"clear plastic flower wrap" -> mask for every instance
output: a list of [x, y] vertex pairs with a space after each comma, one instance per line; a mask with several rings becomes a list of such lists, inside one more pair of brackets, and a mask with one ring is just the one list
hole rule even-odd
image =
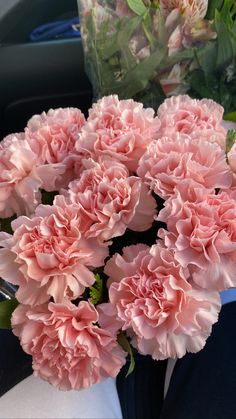
[[[157, 108], [163, 101], [165, 97], [187, 93], [196, 98], [208, 97], [215, 100], [224, 105], [226, 113], [234, 111], [235, 107], [232, 92], [235, 88], [235, 56], [234, 52], [235, 38], [235, 7], [234, 0], [230, 0], [214, 6], [214, 0], [82, 0], [78, 0], [81, 25], [81, 32], [85, 55], [86, 70], [93, 87], [94, 99], [110, 94], [118, 94], [120, 99], [131, 98], [141, 102], [146, 106]], [[223, 45], [229, 42], [230, 47], [227, 54], [224, 53]]]

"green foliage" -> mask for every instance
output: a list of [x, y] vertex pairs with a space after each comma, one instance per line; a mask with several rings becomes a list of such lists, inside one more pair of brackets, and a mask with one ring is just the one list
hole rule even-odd
[[135, 100], [139, 102], [143, 103], [144, 107], [150, 107], [150, 106], [154, 109], [158, 109], [165, 99], [165, 96], [160, 86], [156, 83], [152, 82], [147, 88], [136, 95], [135, 96]]
[[227, 133], [226, 144], [226, 152], [228, 153], [231, 149], [233, 145], [236, 141], [236, 130], [232, 129], [230, 129], [230, 131], [229, 129]]
[[8, 300], [7, 300], [0, 302], [0, 329], [11, 329], [11, 318], [12, 314], [16, 307], [17, 307], [18, 303], [16, 299], [10, 299]]
[[206, 17], [210, 20], [214, 19], [216, 10], [220, 10], [224, 2], [224, 0], [210, 0], [208, 4], [208, 8]]
[[210, 98], [218, 102], [225, 108], [225, 112], [230, 114], [235, 111], [236, 107], [236, 24], [235, 20], [236, 8], [235, 0], [228, 0], [222, 1], [212, 0], [209, 4], [209, 8], [214, 9], [214, 13], [208, 9], [208, 17], [214, 17], [214, 27], [217, 35], [216, 39], [209, 42], [203, 47], [195, 50], [195, 57], [197, 68], [187, 75], [187, 81], [191, 87], [189, 94], [194, 97], [201, 98], [205, 97]]
[[129, 7], [133, 12], [139, 16], [143, 16], [147, 10], [147, 7], [142, 0], [127, 0], [127, 3]]
[[190, 96], [201, 99], [202, 98], [209, 98], [219, 103], [224, 107], [226, 114], [233, 112], [236, 108], [236, 84], [235, 79], [229, 82], [228, 82], [226, 78], [225, 71], [206, 72], [201, 69], [197, 69], [187, 75], [187, 82], [191, 85], [191, 90], [187, 93], [191, 95]]
[[235, 17], [236, 5], [235, 0], [210, 0], [208, 4], [208, 8], [206, 18], [212, 21], [215, 17], [215, 12], [218, 11], [220, 12], [223, 18], [224, 19], [229, 17], [233, 18]]
[[[98, 98], [105, 95], [114, 94], [118, 94], [120, 98], [134, 97], [147, 91], [151, 85], [151, 81], [155, 78], [158, 67], [163, 60], [167, 50], [165, 42], [158, 46], [158, 36], [154, 36], [153, 23], [151, 16], [154, 10], [158, 13], [157, 6], [153, 9], [153, 2], [149, 8], [143, 0], [129, 0], [129, 7], [134, 11], [135, 16], [130, 18], [126, 16], [115, 21], [108, 16], [104, 21], [99, 24], [99, 29], [97, 26], [96, 10], [92, 9], [86, 20], [86, 25], [89, 36], [86, 41], [87, 42], [86, 61], [87, 70], [94, 87], [94, 96]], [[130, 41], [136, 33], [142, 33], [146, 38], [152, 52], [151, 55], [140, 61], [136, 57], [130, 46]]]
[[95, 274], [96, 281], [95, 282], [93, 286], [91, 287], [90, 288], [89, 294], [91, 303], [95, 305], [99, 303], [102, 299], [103, 293], [103, 280], [99, 274]]
[[[150, 80], [153, 76], [156, 69], [163, 59], [165, 55], [165, 49], [161, 47], [156, 51], [152, 54], [127, 72], [124, 78], [121, 82], [117, 82], [113, 89], [113, 93], [117, 94], [122, 98], [129, 97], [133, 97], [143, 90], [147, 88]], [[109, 91], [107, 88], [107, 95]]]
[[232, 23], [230, 17], [230, 12], [224, 16], [223, 12], [220, 13], [216, 10], [215, 19], [215, 26], [217, 34], [217, 51], [216, 68], [219, 69], [223, 68], [231, 62], [236, 55], [236, 34], [232, 30]]
[[196, 60], [200, 67], [206, 77], [211, 73], [212, 74], [215, 70], [216, 63], [217, 57], [217, 50], [216, 45], [214, 41], [211, 41], [206, 44], [204, 48], [199, 49], [195, 49], [195, 54]]
[[123, 349], [125, 351], [129, 354], [130, 358], [130, 365], [127, 373], [126, 376], [127, 377], [132, 373], [135, 367], [135, 362], [132, 348], [126, 336], [122, 331], [118, 336], [118, 342]]
[[236, 112], [231, 112], [233, 113], [229, 113], [225, 115], [224, 116], [224, 120], [229, 121], [236, 122]]

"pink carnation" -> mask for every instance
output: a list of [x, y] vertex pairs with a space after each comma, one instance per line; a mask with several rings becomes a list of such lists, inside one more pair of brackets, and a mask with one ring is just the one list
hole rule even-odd
[[85, 388], [97, 383], [108, 377], [115, 377], [125, 362], [125, 353], [117, 343], [115, 338], [107, 331], [97, 326], [98, 318], [98, 314], [95, 308], [89, 302], [81, 301], [77, 307], [67, 300], [60, 304], [51, 303], [31, 308], [29, 306], [19, 305], [13, 314], [12, 319], [13, 331], [15, 335], [19, 337], [24, 351], [33, 356], [33, 363], [34, 375], [40, 377], [61, 390], [77, 390]]
[[227, 155], [229, 165], [233, 173], [233, 185], [236, 186], [236, 142], [235, 142]]
[[236, 201], [236, 186], [233, 186], [229, 189], [224, 190], [224, 192], [226, 192], [230, 198]]
[[186, 202], [190, 202], [199, 203], [203, 202], [212, 191], [203, 187], [192, 180], [186, 179], [181, 182], [175, 187], [174, 194], [170, 198], [165, 201], [164, 206], [158, 214], [156, 220], [163, 222], [167, 224], [168, 222], [168, 228], [171, 232], [175, 231], [176, 233], [175, 227], [176, 223], [184, 217], [183, 207]]
[[117, 160], [122, 162], [132, 171], [136, 171], [138, 160], [144, 152], [147, 146], [153, 139], [157, 137], [160, 126], [160, 122], [158, 118], [154, 116], [154, 110], [150, 108], [143, 110], [143, 105], [132, 100], [119, 100], [117, 96], [109, 96], [103, 98], [93, 105], [89, 112], [89, 116], [87, 122], [82, 128], [80, 138], [77, 144], [77, 148], [78, 152], [91, 157], [95, 160], [100, 156], [107, 155]]
[[152, 142], [148, 147], [146, 152], [139, 161], [138, 174], [151, 188], [157, 194], [165, 199], [171, 196], [174, 192], [174, 188], [184, 179], [188, 179], [208, 189], [221, 188], [226, 188], [230, 186], [232, 182], [232, 175], [226, 161], [226, 157], [224, 151], [216, 144], [212, 144], [208, 142], [200, 140], [193, 140], [188, 135], [177, 133], [169, 137], [164, 137]]
[[[48, 191], [55, 190], [67, 186], [69, 182], [74, 176], [74, 167], [79, 158], [75, 149], [75, 145], [82, 127], [85, 122], [85, 117], [79, 109], [73, 108], [60, 108], [55, 110], [51, 109], [46, 113], [44, 112], [40, 115], [36, 115], [31, 118], [28, 123], [25, 131], [27, 140], [31, 148], [35, 153], [43, 166], [40, 174], [43, 184], [43, 188]], [[45, 172], [45, 166], [48, 171], [48, 166], [53, 170], [60, 169], [60, 176], [51, 179]]]
[[31, 305], [45, 303], [52, 296], [56, 302], [60, 302], [65, 297], [73, 300], [80, 296], [86, 288], [92, 285], [95, 280], [94, 274], [88, 269], [102, 266], [108, 254], [108, 249], [106, 245], [99, 244], [95, 239], [86, 239], [81, 232], [83, 230], [84, 220], [77, 206], [66, 206], [63, 197], [57, 200], [57, 205], [51, 206], [40, 205], [36, 210], [34, 218], [20, 217], [12, 222], [13, 236], [2, 233], [0, 244], [3, 248], [0, 251], [0, 276], [10, 282], [19, 286], [16, 296], [20, 302]]
[[90, 159], [86, 163], [87, 170], [82, 171], [81, 178], [70, 183], [68, 193], [69, 201], [80, 206], [86, 223], [86, 237], [96, 237], [103, 241], [123, 234], [127, 228], [137, 231], [144, 231], [151, 227], [155, 213], [156, 204], [155, 200], [150, 194], [146, 185], [137, 176], [129, 176], [128, 168], [119, 162], [108, 158], [95, 162]]
[[222, 120], [224, 111], [223, 107], [212, 100], [206, 99], [199, 100], [193, 99], [186, 95], [179, 95], [181, 96], [172, 97], [165, 100], [158, 110], [158, 115], [161, 121], [161, 129], [159, 133], [159, 137], [166, 136], [170, 137], [177, 132], [187, 134], [196, 139], [208, 141], [212, 143], [217, 143], [221, 148], [225, 150], [226, 144], [226, 136], [227, 132], [223, 125]]
[[166, 203], [166, 208], [160, 212], [158, 219], [163, 220], [167, 223], [168, 233], [164, 230], [159, 230], [159, 236], [163, 238], [167, 247], [174, 250], [176, 260], [184, 267], [188, 267], [196, 284], [204, 288], [216, 290], [222, 290], [236, 286], [236, 225], [235, 221], [236, 207], [236, 200], [229, 196], [226, 192], [222, 192], [217, 195], [195, 190], [186, 201], [180, 185], [172, 199], [169, 199]]
[[40, 203], [41, 197], [39, 190], [41, 185], [41, 181], [37, 175], [35, 168], [38, 161], [37, 155], [33, 152], [24, 138], [24, 133], [20, 134], [13, 134], [6, 137], [0, 144], [0, 217], [3, 218], [9, 217], [15, 214], [19, 215], [24, 214], [28, 215], [32, 213], [37, 205]]
[[189, 271], [181, 267], [174, 257], [173, 253], [159, 242], [150, 248], [139, 245], [124, 248], [124, 256], [116, 255], [107, 263], [106, 270], [111, 282], [109, 290], [110, 303], [116, 311], [116, 316], [123, 325], [122, 329], [127, 331], [133, 338], [132, 343], [142, 354], [149, 354], [156, 360], [169, 358], [182, 357], [187, 351], [196, 352], [202, 349], [208, 336], [210, 335], [212, 326], [217, 320], [220, 304], [218, 293], [193, 289], [189, 281]]

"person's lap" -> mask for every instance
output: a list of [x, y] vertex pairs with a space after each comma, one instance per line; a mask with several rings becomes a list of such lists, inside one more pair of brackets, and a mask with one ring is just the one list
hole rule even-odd
[[[136, 371], [125, 379], [127, 367], [122, 370], [117, 379], [117, 388], [122, 410], [123, 419], [153, 419], [223, 419], [234, 419], [236, 415], [236, 359], [235, 355], [236, 343], [234, 335], [234, 324], [236, 317], [236, 302], [230, 302], [222, 307], [218, 323], [213, 328], [213, 332], [208, 340], [204, 349], [197, 354], [189, 354], [177, 361], [172, 374], [168, 391], [163, 403], [166, 362], [154, 362], [148, 357], [138, 356], [136, 360]], [[100, 418], [98, 409], [100, 399], [109, 406], [110, 417], [120, 418], [121, 414], [114, 381], [108, 381], [104, 384], [82, 392], [62, 393], [53, 389], [46, 383], [41, 384], [40, 380], [31, 377], [14, 387], [32, 373], [31, 366], [31, 359], [22, 351], [16, 338], [8, 331], [0, 330], [0, 395], [6, 394], [1, 398], [0, 418], [20, 417], [14, 415], [14, 407], [10, 400], [14, 400], [17, 407], [17, 401], [22, 399], [22, 392], [23, 386], [31, 385], [35, 399], [27, 398], [21, 406], [22, 411], [28, 408], [35, 416], [22, 416], [27, 417], [55, 417], [56, 410], [55, 403], [57, 397], [59, 405], [65, 406], [68, 399], [68, 409], [72, 409], [68, 416], [73, 417], [86, 417], [84, 413], [87, 410], [91, 417], [91, 408], [94, 412], [96, 418]], [[42, 385], [48, 395], [53, 393], [54, 401], [47, 409], [47, 416], [43, 416], [45, 410], [41, 404], [37, 404], [37, 398], [41, 400], [42, 390], [36, 391]], [[13, 408], [12, 415], [6, 416], [7, 410], [3, 410], [3, 406], [7, 409]], [[229, 301], [229, 294], [225, 294], [223, 302]], [[89, 402], [91, 395], [94, 402]]]
[[213, 328], [213, 332], [208, 340], [204, 349], [196, 354], [188, 354], [183, 358], [177, 361], [171, 378], [169, 387], [162, 410], [161, 419], [235, 419], [236, 415], [236, 341], [234, 332], [236, 316], [236, 302], [232, 302], [223, 306], [219, 317], [219, 321]]
[[79, 391], [70, 391], [66, 392], [58, 390], [44, 381], [31, 375], [15, 386], [1, 397], [0, 402], [0, 419], [17, 419], [22, 418], [27, 419], [31, 419], [35, 418], [40, 419], [44, 418], [47, 419], [69, 419], [102, 419], [106, 418], [113, 419], [121, 419], [122, 416], [116, 388], [115, 380], [110, 378], [102, 382], [87, 389]]
[[[203, 350], [196, 354], [188, 354], [176, 362], [170, 380], [167, 393], [164, 400], [165, 375], [170, 364], [173, 364], [173, 360], [168, 361], [167, 370], [163, 367], [163, 363], [151, 361], [146, 356], [135, 362], [142, 365], [141, 370], [150, 375], [148, 385], [142, 381], [142, 373], [138, 377], [134, 374], [127, 378], [121, 377], [118, 382], [118, 392], [120, 396], [123, 419], [141, 419], [145, 417], [151, 419], [235, 419], [236, 415], [236, 340], [234, 334], [234, 325], [236, 318], [236, 289], [225, 292], [221, 294], [223, 304], [218, 323], [213, 326], [213, 330]], [[159, 377], [159, 388], [157, 385], [154, 371]], [[131, 393], [130, 389], [135, 389], [135, 393]], [[148, 416], [144, 416], [144, 412], [148, 412]], [[164, 396], [160, 399], [160, 394]]]

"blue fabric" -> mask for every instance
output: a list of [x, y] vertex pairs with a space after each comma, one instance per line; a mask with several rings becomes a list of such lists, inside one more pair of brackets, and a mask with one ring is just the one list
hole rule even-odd
[[57, 21], [45, 24], [38, 27], [33, 30], [30, 35], [30, 40], [33, 42], [38, 42], [56, 39], [63, 39], [67, 38], [80, 37], [80, 32], [76, 27], [79, 23], [79, 17], [75, 17], [75, 18], [68, 20]]
[[220, 293], [220, 294], [222, 305], [225, 304], [230, 303], [228, 302], [236, 301], [236, 288], [233, 288], [229, 289]]

